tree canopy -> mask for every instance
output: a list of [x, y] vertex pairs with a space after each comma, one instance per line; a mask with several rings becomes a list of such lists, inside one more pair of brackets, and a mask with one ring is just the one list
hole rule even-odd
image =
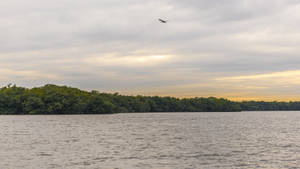
[[254, 101], [234, 102], [226, 99], [213, 97], [205, 98], [200, 97], [192, 98], [186, 98], [182, 99], [171, 97], [147, 96], [128, 96], [120, 95], [117, 93], [101, 93], [94, 90], [90, 92], [71, 87], [48, 84], [47, 85], [30, 89], [14, 85], [10, 85], [0, 88], [0, 114], [105, 114], [131, 112], [221, 112], [244, 111], [255, 111], [278, 110], [300, 110], [300, 102], [274, 102]]
[[15, 85], [10, 85], [0, 88], [0, 114], [104, 114], [130, 112], [202, 112], [225, 111], [241, 111], [241, 108], [239, 104], [225, 99], [220, 99], [212, 97], [208, 98], [202, 98], [180, 99], [172, 97], [144, 96], [128, 96], [120, 95], [117, 93], [112, 94], [110, 93], [101, 93], [94, 90], [90, 92], [71, 87], [48, 84], [47, 85], [30, 89], [22, 87], [18, 87]]

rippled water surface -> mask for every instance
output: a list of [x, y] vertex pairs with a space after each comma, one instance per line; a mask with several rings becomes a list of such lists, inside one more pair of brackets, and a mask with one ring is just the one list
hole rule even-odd
[[233, 168], [298, 168], [300, 164], [300, 112], [237, 112], [233, 113], [159, 113], [100, 115], [38, 116], [0, 116], [0, 169], [46, 169], [50, 168], [75, 169], [121, 168], [130, 169], [156, 169]]

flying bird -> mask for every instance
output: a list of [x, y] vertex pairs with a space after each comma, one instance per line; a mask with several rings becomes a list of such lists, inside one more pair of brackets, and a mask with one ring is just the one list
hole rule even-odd
[[159, 18], [158, 20], [162, 23], [167, 23], [169, 21], [165, 20]]

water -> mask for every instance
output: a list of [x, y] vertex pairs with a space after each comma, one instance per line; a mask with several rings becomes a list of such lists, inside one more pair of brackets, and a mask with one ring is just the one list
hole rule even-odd
[[117, 168], [128, 169], [162, 169], [227, 168], [298, 168], [300, 164], [300, 112], [234, 112], [230, 113], [162, 113], [101, 115], [43, 116], [0, 116], [0, 169], [49, 169], [53, 168], [70, 169], [96, 169], [100, 168], [109, 169]]

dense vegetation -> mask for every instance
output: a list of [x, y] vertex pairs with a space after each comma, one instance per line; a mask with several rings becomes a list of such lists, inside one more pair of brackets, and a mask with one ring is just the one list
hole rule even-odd
[[134, 112], [223, 112], [249, 110], [300, 110], [300, 102], [256, 102], [252, 101], [246, 102], [234, 102], [220, 98], [220, 99], [212, 97], [206, 98], [200, 98], [180, 99], [171, 97], [145, 96], [124, 96], [117, 94], [100, 93], [97, 91], [93, 91], [89, 92], [65, 86], [48, 85], [31, 89], [9, 85], [0, 89], [0, 114], [104, 114], [111, 113]]
[[156, 96], [152, 97], [144, 96], [124, 96], [117, 94], [100, 93], [96, 91], [87, 92], [74, 88], [64, 86], [48, 85], [30, 89], [9, 85], [0, 89], [0, 114], [98, 114], [111, 113], [134, 112], [201, 112], [224, 111], [241, 111], [240, 106], [236, 103], [224, 99], [210, 98], [179, 99], [170, 97], [160, 97]]
[[300, 110], [300, 102], [275, 102], [277, 101], [272, 102], [256, 101], [245, 101], [240, 103], [240, 106], [243, 111], [276, 111], [293, 110]]

